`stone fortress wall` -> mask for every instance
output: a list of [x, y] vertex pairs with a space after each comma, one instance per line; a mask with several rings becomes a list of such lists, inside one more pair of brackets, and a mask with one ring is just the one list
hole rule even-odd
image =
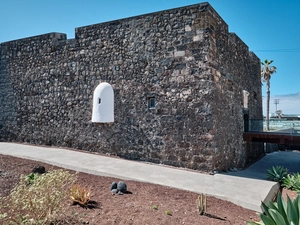
[[[140, 160], [207, 171], [215, 169], [224, 170], [233, 167], [242, 167], [261, 156], [263, 152], [262, 144], [242, 142], [245, 114], [250, 119], [262, 119], [260, 68], [260, 61], [236, 35], [228, 32], [228, 26], [208, 3], [194, 5], [83, 27], [75, 28], [75, 39], [67, 39], [65, 34], [53, 33], [2, 43], [0, 47], [0, 141], [28, 142], [32, 144], [60, 146], [116, 155], [129, 159]], [[115, 123], [92, 123], [91, 119], [94, 88], [101, 82], [107, 82], [112, 85], [114, 92], [114, 111]], [[249, 92], [248, 108], [243, 108], [243, 90]], [[155, 98], [156, 108], [149, 108], [148, 104], [149, 98]]]

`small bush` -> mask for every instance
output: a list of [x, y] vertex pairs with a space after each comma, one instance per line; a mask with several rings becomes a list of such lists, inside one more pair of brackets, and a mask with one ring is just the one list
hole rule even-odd
[[80, 204], [82, 206], [86, 206], [91, 199], [92, 195], [92, 193], [91, 188], [87, 188], [86, 186], [82, 186], [79, 184], [74, 184], [71, 189], [71, 198], [73, 201], [74, 202]]
[[273, 181], [278, 182], [279, 182], [281, 185], [284, 179], [287, 175], [288, 174], [288, 170], [285, 168], [281, 166], [275, 166], [275, 167], [273, 166], [272, 168], [267, 170], [267, 175], [268, 179]]
[[7, 197], [1, 199], [0, 211], [0, 215], [4, 215], [2, 217], [3, 224], [49, 224], [56, 219], [55, 218], [64, 214], [70, 194], [70, 188], [77, 178], [77, 174], [71, 174], [67, 171], [61, 170], [54, 170], [42, 175], [34, 176], [34, 182], [28, 186], [28, 177], [23, 175], [21, 176], [20, 181]]

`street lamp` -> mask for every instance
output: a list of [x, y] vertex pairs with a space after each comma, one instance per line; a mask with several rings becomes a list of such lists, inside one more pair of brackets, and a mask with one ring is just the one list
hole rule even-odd
[[274, 99], [274, 102], [276, 109], [277, 112], [277, 106], [279, 103], [279, 99]]

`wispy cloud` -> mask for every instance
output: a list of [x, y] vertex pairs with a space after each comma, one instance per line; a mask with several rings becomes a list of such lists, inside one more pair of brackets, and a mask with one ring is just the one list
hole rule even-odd
[[[282, 110], [283, 114], [295, 114], [300, 115], [300, 92], [296, 93], [295, 93], [284, 95], [279, 95], [271, 96], [270, 101], [270, 113], [275, 113], [276, 109], [276, 105], [274, 104], [274, 100], [277, 99], [279, 99], [279, 103], [277, 106], [277, 110]], [[266, 115], [266, 97], [263, 97], [263, 114]]]

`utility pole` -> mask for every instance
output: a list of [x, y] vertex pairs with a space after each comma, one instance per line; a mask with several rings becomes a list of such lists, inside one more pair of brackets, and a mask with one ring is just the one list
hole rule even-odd
[[276, 109], [275, 113], [277, 110], [277, 106], [279, 103], [279, 99], [274, 99], [274, 102]]

